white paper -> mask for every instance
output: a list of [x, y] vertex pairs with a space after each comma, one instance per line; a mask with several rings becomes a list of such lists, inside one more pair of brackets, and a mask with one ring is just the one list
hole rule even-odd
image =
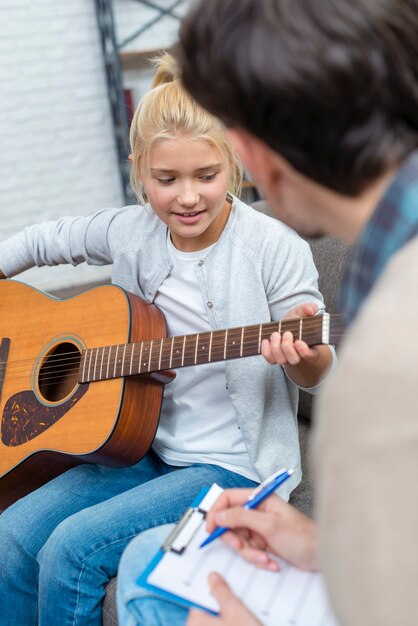
[[[338, 626], [329, 606], [321, 574], [301, 571], [279, 558], [280, 572], [273, 572], [260, 569], [244, 560], [220, 540], [216, 540], [203, 549], [199, 549], [199, 545], [207, 536], [203, 519], [185, 551], [180, 555], [168, 551], [148, 577], [147, 582], [158, 587], [213, 611], [219, 610], [216, 600], [211, 596], [207, 581], [209, 572], [218, 572], [225, 578], [232, 590], [258, 618], [265, 626]], [[206, 511], [218, 497], [222, 490], [215, 484], [200, 505]]]

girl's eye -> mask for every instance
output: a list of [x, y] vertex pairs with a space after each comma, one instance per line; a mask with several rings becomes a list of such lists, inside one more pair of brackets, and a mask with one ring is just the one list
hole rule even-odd
[[159, 183], [164, 184], [162, 185], [167, 185], [172, 183], [176, 179], [173, 177], [170, 177], [166, 178], [159, 178], [157, 179]]
[[216, 177], [217, 173], [215, 173], [217, 172], [201, 176], [201, 180], [202, 180], [206, 182], [213, 180]]

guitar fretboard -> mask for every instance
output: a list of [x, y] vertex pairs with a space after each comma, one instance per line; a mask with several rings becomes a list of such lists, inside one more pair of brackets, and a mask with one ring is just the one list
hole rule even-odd
[[308, 318], [294, 319], [216, 331], [146, 340], [138, 342], [86, 349], [82, 354], [80, 365], [79, 380], [82, 383], [167, 370], [219, 361], [253, 356], [261, 354], [261, 344], [264, 339], [269, 339], [274, 331], [281, 333], [291, 331], [295, 339], [303, 339], [308, 345], [337, 343], [342, 330], [339, 316], [326, 314]]

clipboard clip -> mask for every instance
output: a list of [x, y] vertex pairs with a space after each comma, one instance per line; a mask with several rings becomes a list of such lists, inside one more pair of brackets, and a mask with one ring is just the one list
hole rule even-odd
[[164, 552], [170, 551], [180, 555], [183, 553], [204, 521], [206, 516], [206, 511], [195, 507], [190, 507], [185, 512], [175, 527], [164, 542], [161, 548]]

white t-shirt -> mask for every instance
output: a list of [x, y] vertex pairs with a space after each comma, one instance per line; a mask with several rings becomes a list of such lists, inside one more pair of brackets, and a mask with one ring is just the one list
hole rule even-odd
[[[237, 420], [236, 413], [226, 387], [225, 361], [186, 367], [176, 370], [176, 377], [173, 382], [165, 386], [163, 403], [159, 425], [153, 447], [156, 453], [168, 464], [176, 466], [185, 466], [197, 463], [216, 464], [256, 481], [260, 479], [251, 463]], [[165, 315], [168, 336], [174, 336], [211, 331], [195, 270], [199, 261], [205, 257], [213, 246], [196, 252], [183, 252], [176, 249], [168, 236], [167, 242], [169, 254], [174, 268], [161, 285], [155, 298], [155, 303]]]

